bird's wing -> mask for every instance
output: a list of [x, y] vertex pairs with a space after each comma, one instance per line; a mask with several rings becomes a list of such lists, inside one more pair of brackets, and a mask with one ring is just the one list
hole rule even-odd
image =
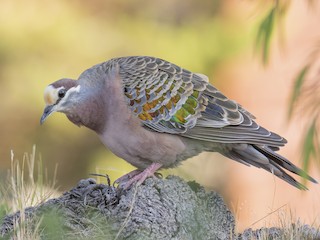
[[265, 144], [276, 147], [284, 144], [285, 140], [281, 137], [259, 126], [253, 121], [254, 116], [244, 109], [234, 101], [229, 99], [209, 83], [208, 79], [205, 75], [193, 73], [178, 66], [161, 59], [149, 57], [128, 57], [113, 60], [119, 64], [120, 75], [123, 81], [124, 87], [124, 94], [129, 107], [136, 116], [140, 118], [144, 126], [158, 132], [162, 132], [181, 135], [187, 137], [206, 141], [232, 143], [242, 143]]
[[157, 58], [147, 57], [130, 57], [118, 59], [120, 75], [123, 80], [124, 86], [124, 92], [128, 104], [133, 113], [141, 119], [144, 125], [158, 132], [177, 133], [183, 133], [196, 125], [197, 119], [202, 115], [199, 113], [205, 109], [201, 92], [204, 91], [208, 83], [207, 79], [200, 75], [194, 74], [166, 61]]

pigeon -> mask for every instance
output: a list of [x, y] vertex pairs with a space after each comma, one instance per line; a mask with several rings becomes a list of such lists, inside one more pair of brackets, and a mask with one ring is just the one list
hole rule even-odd
[[253, 115], [236, 102], [228, 98], [210, 83], [207, 76], [199, 73], [194, 73], [167, 61], [158, 58], [146, 56], [118, 57], [96, 65], [84, 71], [77, 80], [63, 78], [47, 86], [44, 92], [44, 100], [46, 105], [40, 121], [41, 125], [54, 111], [64, 113], [71, 122], [79, 126], [84, 126], [96, 132], [103, 144], [116, 155], [138, 169], [126, 174], [115, 181], [120, 187], [127, 188], [134, 184], [142, 184], [146, 178], [156, 176], [157, 170], [164, 168], [172, 168], [178, 166], [181, 162], [202, 152], [217, 152], [226, 157], [248, 166], [253, 166], [264, 169], [297, 188], [306, 191], [307, 187], [295, 180], [288, 172], [298, 175], [314, 183], [317, 181], [284, 157], [276, 152], [288, 142], [284, 138], [258, 125]]

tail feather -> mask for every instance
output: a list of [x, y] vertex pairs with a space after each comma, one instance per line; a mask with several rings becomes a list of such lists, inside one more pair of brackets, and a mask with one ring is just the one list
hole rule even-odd
[[315, 179], [310, 176], [305, 172], [301, 169], [296, 166], [287, 159], [284, 157], [276, 153], [266, 146], [256, 146], [254, 145], [253, 147], [266, 156], [270, 159], [272, 159], [272, 160], [283, 168], [291, 172], [303, 177], [310, 181], [314, 183], [318, 183]]
[[317, 183], [317, 181], [306, 173], [301, 169], [296, 166], [288, 160], [280, 155], [276, 153], [270, 148], [266, 146], [256, 145], [242, 144], [238, 144], [240, 145], [235, 145], [232, 149], [226, 152], [220, 152], [224, 155], [234, 160], [246, 165], [252, 165], [256, 167], [261, 168], [271, 173], [295, 187], [302, 190], [308, 190], [308, 188], [303, 185], [296, 180], [285, 171], [286, 170], [298, 175], [312, 182]]

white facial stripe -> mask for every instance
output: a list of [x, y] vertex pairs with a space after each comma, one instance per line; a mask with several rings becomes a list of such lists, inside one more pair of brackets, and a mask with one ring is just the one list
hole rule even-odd
[[61, 100], [58, 105], [60, 105], [64, 104], [65, 101], [68, 101], [69, 95], [73, 93], [79, 93], [81, 88], [79, 84], [77, 87], [73, 87], [68, 90], [65, 95]]
[[65, 97], [63, 98], [67, 99], [70, 94], [75, 92], [78, 93], [80, 92], [80, 85], [76, 86], [78, 87], [73, 87], [69, 89], [66, 93]]
[[55, 88], [51, 85], [50, 85], [48, 86], [47, 86], [44, 92], [44, 100], [47, 106], [48, 105], [52, 105], [56, 103], [59, 98], [58, 95], [59, 90], [64, 88], [65, 87]]

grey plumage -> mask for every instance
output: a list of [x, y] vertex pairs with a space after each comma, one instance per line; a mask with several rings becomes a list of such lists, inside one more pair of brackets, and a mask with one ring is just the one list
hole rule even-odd
[[296, 187], [302, 189], [307, 189], [284, 171], [286, 170], [306, 178], [312, 182], [316, 181], [286, 159], [275, 152], [287, 142], [284, 138], [258, 125], [255, 121], [255, 117], [236, 102], [229, 99], [209, 83], [208, 78], [202, 74], [193, 73], [178, 66], [161, 59], [150, 57], [125, 57], [115, 59], [96, 65], [82, 73], [77, 81], [66, 79], [60, 80], [48, 86], [45, 92], [46, 109], [41, 119], [41, 123], [54, 111], [62, 112], [66, 114], [70, 121], [78, 125], [83, 125], [97, 132], [102, 142], [113, 152], [139, 169], [130, 175], [131, 180], [126, 179], [126, 187], [136, 181], [140, 183], [148, 176], [152, 175], [157, 169], [174, 167], [184, 160], [198, 154], [203, 151], [215, 151], [234, 160], [247, 165], [252, 165], [266, 170]]

